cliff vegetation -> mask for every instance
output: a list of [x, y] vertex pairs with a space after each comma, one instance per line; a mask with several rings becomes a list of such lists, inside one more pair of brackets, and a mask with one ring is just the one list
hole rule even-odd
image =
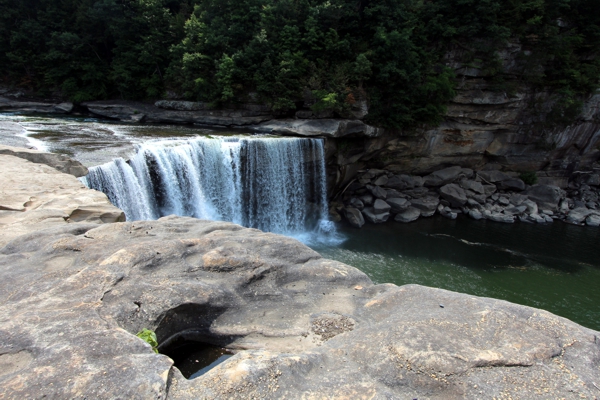
[[[284, 115], [308, 104], [313, 111], [346, 116], [353, 104], [369, 101], [368, 123], [389, 128], [401, 128], [440, 121], [449, 100], [454, 96], [455, 74], [446, 61], [448, 52], [458, 50], [463, 67], [479, 69], [495, 89], [511, 95], [522, 82], [534, 90], [550, 92], [559, 99], [555, 115], [566, 117], [577, 114], [584, 98], [598, 87], [600, 72], [600, 17], [595, 0], [326, 0], [24, 0], [20, 1], [0, 0], [0, 77], [8, 84], [35, 90], [39, 96], [57, 95], [76, 102], [114, 98], [143, 100], [172, 97], [203, 101], [218, 105], [241, 101], [265, 103]], [[502, 65], [500, 53], [509, 43], [518, 45], [517, 61], [509, 71]]]

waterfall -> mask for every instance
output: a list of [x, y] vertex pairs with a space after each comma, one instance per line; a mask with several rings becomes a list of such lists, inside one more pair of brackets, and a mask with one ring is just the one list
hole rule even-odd
[[112, 203], [124, 211], [128, 220], [150, 220], [173, 214], [204, 219], [230, 221], [247, 227], [294, 236], [331, 229], [328, 220], [324, 148], [322, 139], [246, 137], [200, 137], [185, 141], [165, 141], [149, 142], [139, 146], [135, 155], [127, 162], [120, 158], [100, 166], [90, 168], [89, 174], [81, 180], [89, 187], [104, 192]]

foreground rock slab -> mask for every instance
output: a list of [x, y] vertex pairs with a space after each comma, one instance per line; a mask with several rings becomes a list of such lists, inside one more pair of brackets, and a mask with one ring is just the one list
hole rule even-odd
[[[42, 163], [34, 163], [19, 157], [8, 155], [0, 155], [0, 215], [0, 247], [20, 235], [53, 226], [77, 222], [88, 222], [101, 223], [121, 221], [125, 220], [123, 212], [112, 205], [103, 193], [88, 189], [78, 180], [74, 176], [65, 174], [45, 164], [49, 158], [23, 149], [18, 152], [27, 156], [32, 155], [34, 159]], [[8, 147], [3, 145], [0, 151]]]
[[[597, 398], [600, 366], [600, 333], [544, 311], [495, 300], [413, 285], [375, 285], [358, 269], [327, 259], [293, 239], [225, 223], [168, 216], [158, 221], [104, 223], [76, 222], [41, 225], [2, 244], [0, 254], [0, 398], [15, 399], [28, 398], [239, 399], [262, 398], [442, 399], [503, 398]], [[195, 380], [186, 380], [168, 357], [157, 353], [133, 334], [144, 328], [154, 329], [163, 350], [178, 336], [224, 346], [238, 352], [231, 358]], [[21, 183], [36, 192], [35, 168], [32, 175], [21, 173]], [[67, 183], [74, 178], [57, 172]], [[29, 163], [16, 157], [13, 162]], [[47, 166], [39, 165], [42, 175]]]

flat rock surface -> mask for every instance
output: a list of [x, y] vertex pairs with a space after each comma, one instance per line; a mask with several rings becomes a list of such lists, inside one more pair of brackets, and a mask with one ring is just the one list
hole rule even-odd
[[[0, 399], [47, 398], [205, 399], [204, 398], [350, 398], [351, 399], [597, 398], [600, 393], [600, 334], [542, 310], [412, 284], [405, 286], [373, 285], [365, 274], [345, 264], [329, 260], [293, 239], [245, 228], [231, 223], [205, 221], [173, 216], [150, 222], [91, 223], [86, 221], [46, 225], [45, 222], [0, 244]], [[133, 334], [146, 327], [155, 331], [163, 347], [178, 335], [228, 347], [237, 352], [233, 357], [196, 379], [186, 380], [166, 355], [155, 354], [151, 347]], [[83, 190], [75, 187], [74, 177], [49, 170], [49, 167], [2, 155], [2, 171], [11, 166], [10, 175], [19, 176], [9, 187], [2, 184], [3, 195], [11, 199], [56, 197], [60, 205], [62, 190]], [[43, 185], [50, 177], [65, 188], [52, 191]], [[4, 193], [5, 188], [21, 185], [16, 194]], [[16, 211], [23, 217], [35, 210]], [[1, 234], [15, 226], [0, 226]], [[21, 200], [8, 202], [18, 206]]]
[[0, 154], [0, 213], [0, 247], [19, 235], [53, 226], [82, 221], [99, 223], [112, 222], [124, 220], [124, 213], [110, 203], [106, 195], [100, 192], [88, 189], [78, 180], [74, 176], [65, 174], [44, 164], [34, 163], [15, 156]]

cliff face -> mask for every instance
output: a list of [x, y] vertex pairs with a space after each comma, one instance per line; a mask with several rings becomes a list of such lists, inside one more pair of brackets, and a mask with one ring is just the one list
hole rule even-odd
[[348, 182], [353, 178], [358, 170], [368, 168], [382, 168], [392, 172], [424, 175], [445, 167], [456, 165], [474, 169], [502, 169], [508, 171], [539, 171], [540, 183], [553, 184], [564, 187], [572, 172], [578, 170], [593, 170], [600, 155], [600, 94], [591, 95], [585, 103], [581, 113], [574, 118], [557, 116], [553, 108], [557, 100], [550, 93], [535, 91], [517, 78], [522, 74], [515, 59], [519, 46], [509, 47], [500, 55], [507, 81], [504, 86], [514, 88], [511, 92], [499, 90], [482, 69], [466, 66], [457, 61], [461, 55], [459, 51], [447, 54], [447, 65], [453, 68], [457, 77], [457, 94], [448, 107], [442, 123], [434, 128], [421, 127], [410, 131], [390, 132], [381, 137], [365, 139], [361, 138], [335, 140], [330, 143], [330, 165], [337, 175], [334, 179], [338, 185]]

